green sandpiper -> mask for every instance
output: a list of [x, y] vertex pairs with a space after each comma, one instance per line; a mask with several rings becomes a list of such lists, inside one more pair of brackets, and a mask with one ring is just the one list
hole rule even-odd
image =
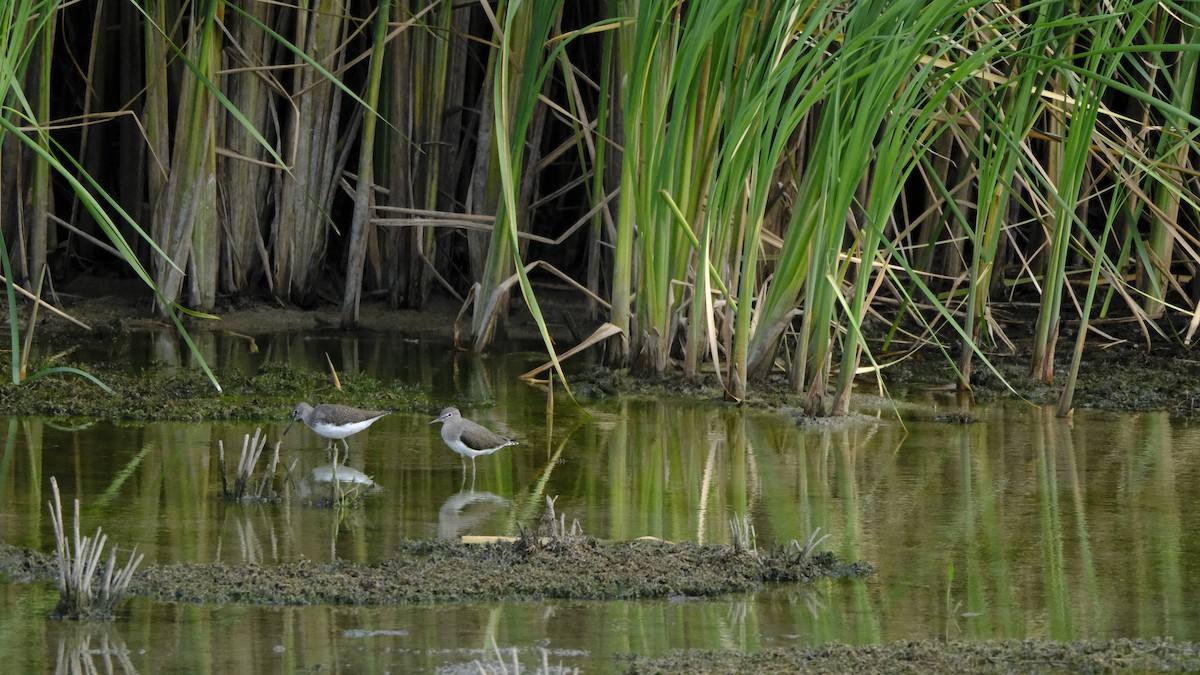
[[464, 472], [465, 474], [465, 460], [468, 456], [472, 459], [472, 470], [474, 474], [476, 457], [490, 454], [504, 447], [517, 445], [517, 441], [500, 435], [470, 420], [463, 418], [458, 408], [450, 407], [442, 410], [438, 417], [429, 423], [442, 422], [441, 437], [448, 446], [462, 458]]
[[315, 433], [330, 440], [328, 447], [332, 447], [335, 439], [342, 441], [348, 457], [349, 451], [347, 437], [365, 429], [383, 416], [390, 414], [386, 411], [368, 410], [337, 404], [320, 404], [314, 407], [304, 402], [299, 402], [290, 415], [291, 420], [285, 429], [284, 436], [296, 420], [301, 420]]

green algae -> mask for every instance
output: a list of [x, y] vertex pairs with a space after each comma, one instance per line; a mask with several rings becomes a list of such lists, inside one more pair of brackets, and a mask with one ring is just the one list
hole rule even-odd
[[333, 387], [329, 373], [266, 362], [253, 373], [228, 373], [221, 376], [223, 391], [217, 392], [201, 371], [163, 366], [134, 371], [94, 364], [82, 366], [113, 389], [112, 395], [81, 379], [65, 377], [47, 377], [34, 382], [0, 385], [0, 404], [8, 415], [36, 415], [54, 418], [87, 418], [129, 421], [165, 421], [285, 419], [297, 401], [316, 398], [322, 402], [339, 403], [393, 411], [427, 411], [432, 405], [423, 389], [398, 381], [384, 382], [363, 374], [339, 376], [341, 389]]

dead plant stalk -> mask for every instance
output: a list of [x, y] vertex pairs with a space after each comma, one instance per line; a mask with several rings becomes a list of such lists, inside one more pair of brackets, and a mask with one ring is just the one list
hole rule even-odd
[[135, 546], [125, 566], [117, 570], [115, 546], [110, 551], [102, 582], [98, 589], [93, 588], [93, 583], [107, 539], [98, 526], [94, 537], [82, 537], [80, 522], [80, 500], [74, 500], [73, 544], [67, 537], [62, 513], [60, 493], [56, 479], [51, 477], [53, 501], [49, 506], [56, 542], [56, 553], [59, 569], [58, 584], [61, 597], [54, 614], [61, 618], [111, 618], [116, 607], [124, 597], [133, 574], [145, 555], [138, 554]]

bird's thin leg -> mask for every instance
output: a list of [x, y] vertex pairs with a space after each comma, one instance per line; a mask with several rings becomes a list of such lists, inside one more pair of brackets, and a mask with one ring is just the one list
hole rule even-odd
[[345, 438], [341, 439], [345, 449], [345, 453], [342, 459], [343, 464], [347, 463], [350, 455], [350, 451], [349, 449], [348, 442]]

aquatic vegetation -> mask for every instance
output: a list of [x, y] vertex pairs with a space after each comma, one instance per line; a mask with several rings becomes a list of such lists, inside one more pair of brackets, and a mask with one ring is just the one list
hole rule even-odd
[[[519, 675], [523, 672], [517, 647], [512, 648], [508, 654], [510, 660], [507, 664], [504, 656], [493, 637], [492, 645], [494, 660], [475, 660], [472, 665], [483, 675]], [[580, 672], [578, 668], [565, 668], [560, 661], [558, 665], [553, 667], [549, 663], [549, 652], [543, 647], [538, 647], [540, 658], [538, 665], [531, 671], [536, 675], [576, 675]]]
[[120, 365], [90, 364], [87, 369], [98, 374], [112, 387], [113, 395], [60, 378], [47, 378], [23, 385], [0, 383], [0, 392], [9, 413], [55, 417], [84, 417], [120, 420], [160, 420], [285, 419], [296, 399], [317, 394], [327, 401], [394, 410], [425, 410], [428, 398], [422, 389], [398, 380], [383, 381], [360, 374], [343, 378], [341, 392], [329, 386], [327, 376], [318, 371], [265, 362], [253, 374], [227, 373], [223, 375], [224, 392], [213, 391], [205, 376], [194, 371], [168, 367], [156, 367], [133, 371]]
[[806, 560], [810, 558], [817, 547], [830, 537], [829, 533], [819, 537], [821, 527], [816, 527], [803, 546], [796, 540], [791, 540], [789, 546], [796, 554], [799, 561]]
[[736, 517], [730, 519], [732, 545], [735, 551], [740, 552], [745, 551], [753, 554], [757, 554], [756, 538], [753, 525], [750, 521], [748, 516], [744, 515], [740, 518]]
[[521, 546], [530, 549], [535, 549], [545, 545], [565, 545], [580, 541], [586, 538], [578, 520], [573, 520], [568, 528], [566, 521], [566, 514], [556, 515], [554, 506], [558, 496], [553, 497], [545, 496], [546, 510], [541, 517], [538, 527], [533, 531], [528, 530], [522, 525], [520, 529], [521, 534], [517, 541]]
[[132, 575], [143, 559], [135, 546], [124, 566], [117, 569], [115, 545], [110, 551], [102, 579], [97, 579], [99, 564], [107, 539], [98, 526], [93, 537], [81, 537], [80, 514], [80, 499], [74, 502], [73, 538], [69, 541], [64, 525], [59, 488], [55, 477], [50, 477], [54, 501], [49, 504], [56, 542], [57, 576], [60, 599], [54, 613], [57, 618], [79, 619], [90, 618], [108, 619], [114, 616], [116, 608], [125, 597]]
[[[234, 477], [232, 489], [229, 484], [223, 441], [218, 440], [218, 458], [223, 498], [227, 501], [235, 502], [256, 501], [274, 501], [279, 498], [281, 490], [275, 487], [277, 468], [280, 464], [280, 452], [281, 442], [277, 441], [270, 459], [261, 475], [256, 478], [255, 473], [260, 458], [267, 443], [267, 439], [260, 428], [256, 428], [253, 437], [248, 434], [244, 436]], [[285, 477], [295, 466], [294, 460], [292, 466], [285, 473]]]
[[[56, 0], [40, 0], [36, 2], [4, 3], [2, 10], [10, 29], [0, 41], [0, 98], [11, 102], [0, 115], [0, 137], [18, 163], [29, 163], [29, 170], [9, 170], [9, 163], [0, 178], [5, 194], [21, 194], [17, 202], [28, 202], [29, 215], [17, 215], [25, 206], [2, 216], [26, 222], [24, 233], [0, 233], [0, 262], [6, 294], [12, 357], [11, 368], [13, 384], [55, 373], [80, 375], [107, 391], [106, 385], [88, 372], [71, 368], [56, 368], [39, 371], [27, 378], [21, 355], [19, 319], [15, 297], [18, 290], [35, 301], [26, 340], [31, 339], [38, 308], [43, 305], [62, 315], [60, 311], [40, 300], [42, 284], [48, 276], [52, 242], [59, 238], [50, 226], [55, 219], [53, 181], [65, 183], [73, 212], [86, 218], [97, 235], [85, 234], [84, 238], [119, 260], [128, 270], [143, 281], [156, 298], [161, 316], [171, 320], [213, 388], [220, 392], [221, 387], [181, 321], [180, 314], [209, 318], [214, 317], [182, 307], [175, 296], [164, 293], [125, 234], [134, 233], [153, 251], [151, 267], [171, 270], [180, 280], [185, 273], [139, 224], [117, 201], [98, 180], [99, 167], [86, 168], [49, 130], [51, 91], [58, 79], [51, 66], [53, 36], [61, 19], [62, 4]], [[37, 287], [36, 296], [22, 286]], [[19, 187], [28, 181], [30, 188]]]

